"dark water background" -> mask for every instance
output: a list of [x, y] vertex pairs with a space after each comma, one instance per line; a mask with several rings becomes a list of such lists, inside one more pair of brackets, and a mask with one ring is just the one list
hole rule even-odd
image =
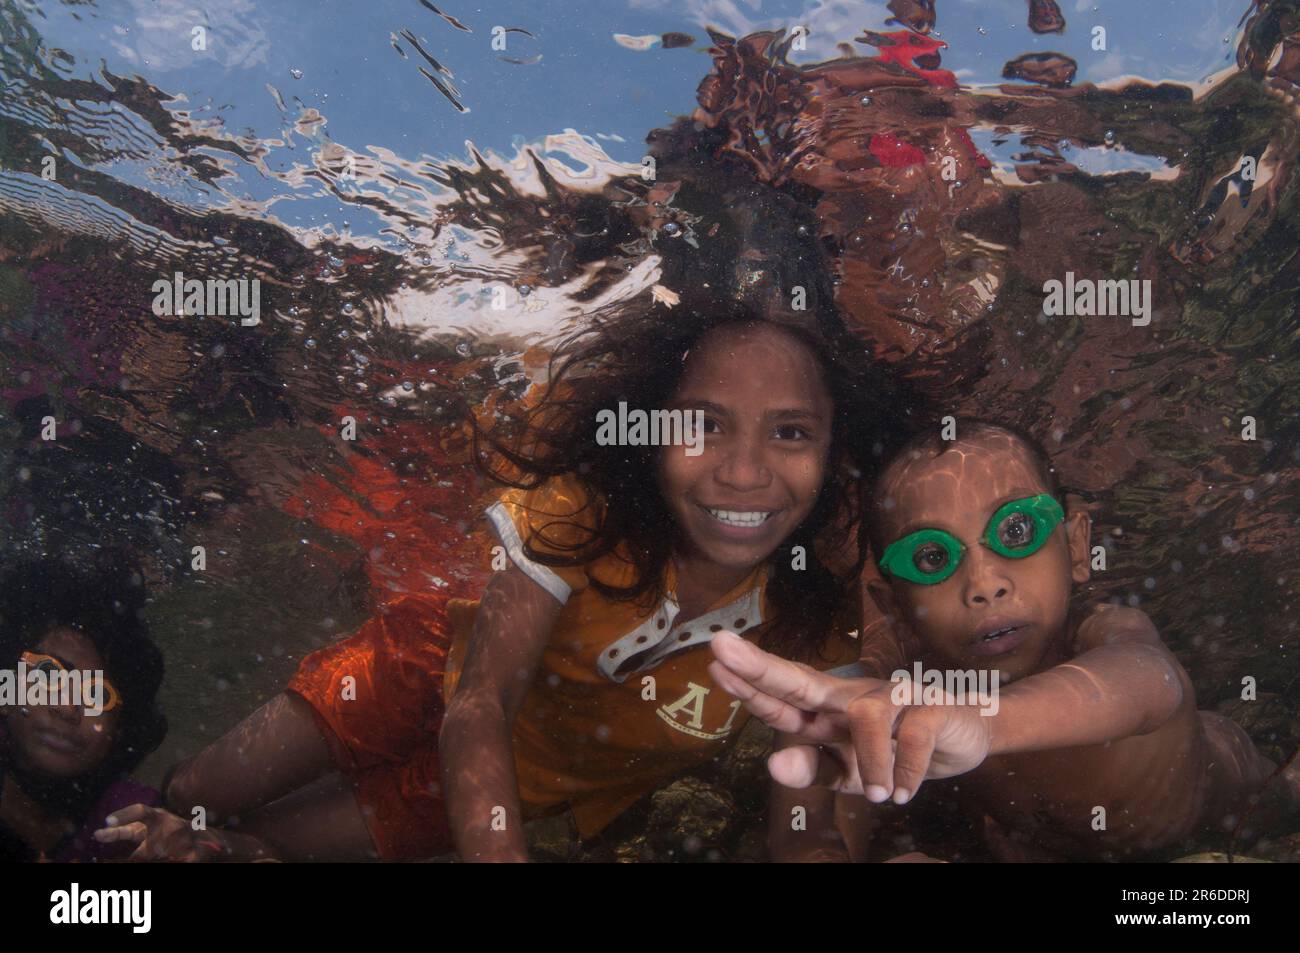
[[[420, 586], [468, 596], [479, 583], [481, 491], [446, 423], [453, 394], [486, 408], [540, 378], [547, 345], [594, 305], [707, 279], [740, 293], [823, 281], [867, 349], [906, 366], [953, 409], [1025, 424], [1048, 443], [1066, 482], [1097, 493], [1094, 517], [1109, 558], [1091, 593], [1145, 608], [1190, 670], [1203, 708], [1231, 709], [1275, 758], [1300, 741], [1296, 611], [1300, 589], [1300, 380], [1296, 163], [1300, 82], [1300, 4], [1293, 2], [827, 2], [709, 10], [698, 4], [508, 4], [441, 11], [419, 2], [230, 4], [0, 2], [0, 489], [4, 556], [122, 546], [136, 555], [156, 596], [149, 614], [169, 665], [163, 700], [174, 729], [142, 773], [152, 780], [280, 689], [304, 654], [347, 633], [382, 593]], [[243, 328], [231, 317], [155, 317], [151, 284], [174, 274], [261, 280], [261, 325]], [[1154, 320], [1045, 316], [1043, 282], [1078, 277], [1151, 279]], [[817, 276], [799, 271], [811, 243], [829, 263]], [[1258, 680], [1260, 702], [1234, 705], [1246, 675]], [[338, 439], [343, 415], [357, 418], [359, 440]], [[59, 420], [57, 441], [38, 439], [46, 414]], [[190, 570], [191, 546], [207, 548], [207, 570]], [[192, 26], [206, 26], [208, 49], [192, 50]], [[1241, 439], [1245, 415], [1257, 419], [1258, 440]], [[1107, 50], [1090, 47], [1096, 25], [1107, 27]], [[496, 25], [508, 28], [505, 51], [490, 46]], [[641, 176], [643, 155], [656, 158], [655, 182]]]

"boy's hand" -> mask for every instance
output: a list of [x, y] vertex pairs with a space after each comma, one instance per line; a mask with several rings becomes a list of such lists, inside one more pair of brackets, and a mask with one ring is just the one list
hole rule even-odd
[[199, 862], [238, 859], [243, 860], [269, 859], [269, 853], [249, 837], [239, 837], [240, 846], [253, 846], [236, 858], [231, 839], [214, 830], [194, 830], [188, 821], [163, 809], [140, 804], [133, 804], [117, 811], [106, 819], [107, 826], [94, 832], [95, 839], [103, 843], [126, 841], [135, 843], [138, 847], [126, 860], [134, 862]]
[[773, 755], [768, 766], [775, 780], [790, 788], [825, 785], [843, 793], [858, 793], [879, 804], [892, 796], [896, 803], [907, 803], [925, 779], [946, 778], [975, 769], [988, 754], [991, 740], [990, 723], [975, 707], [950, 704], [921, 706], [895, 701], [895, 683], [874, 679], [840, 679], [766, 653], [731, 633], [720, 632], [711, 640], [716, 660], [708, 669], [721, 688], [741, 699], [752, 713], [778, 730], [821, 744], [789, 747]]

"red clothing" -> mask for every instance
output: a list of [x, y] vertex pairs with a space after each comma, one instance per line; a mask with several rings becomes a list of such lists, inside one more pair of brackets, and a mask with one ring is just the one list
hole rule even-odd
[[[635, 801], [683, 771], [713, 759], [748, 719], [741, 703], [717, 688], [708, 674], [711, 634], [724, 628], [755, 635], [771, 612], [764, 595], [767, 569], [761, 566], [696, 619], [679, 621], [672, 565], [664, 582], [668, 597], [654, 607], [612, 600], [588, 584], [592, 579], [626, 586], [631, 568], [614, 553], [579, 567], [552, 568], [528, 557], [522, 544], [528, 538], [542, 551], [560, 552], [566, 537], [581, 538], [580, 526], [594, 518], [576, 481], [560, 478], [534, 491], [509, 491], [488, 515], [509, 559], [563, 604], [512, 734], [521, 802], [527, 818], [571, 807], [583, 838], [595, 834]], [[358, 801], [382, 858], [422, 858], [451, 848], [440, 788], [437, 734], [458, 673], [476, 604], [420, 592], [396, 599], [345, 641], [307, 657], [289, 687], [311, 703], [340, 768], [354, 780]], [[857, 644], [842, 637], [832, 639], [818, 664], [828, 668], [857, 658]]]

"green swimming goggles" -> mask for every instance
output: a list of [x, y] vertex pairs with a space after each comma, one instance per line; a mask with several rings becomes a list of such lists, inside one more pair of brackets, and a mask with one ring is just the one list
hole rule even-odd
[[[981, 542], [995, 553], [1010, 559], [1020, 559], [1033, 555], [1045, 545], [1054, 529], [1064, 520], [1064, 512], [1059, 502], [1049, 495], [1044, 494], [1008, 502], [999, 508], [990, 519]], [[881, 569], [894, 577], [922, 585], [934, 585], [942, 582], [956, 573], [966, 549], [958, 539], [946, 531], [935, 529], [922, 529], [889, 544], [880, 560]]]

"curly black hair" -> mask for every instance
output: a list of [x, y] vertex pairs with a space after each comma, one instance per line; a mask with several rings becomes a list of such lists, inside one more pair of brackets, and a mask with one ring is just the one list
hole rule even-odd
[[[865, 524], [866, 492], [883, 457], [913, 430], [907, 421], [920, 412], [916, 396], [845, 329], [832, 308], [816, 304], [806, 311], [778, 310], [749, 298], [700, 290], [686, 293], [672, 310], [645, 300], [619, 304], [583, 317], [583, 327], [560, 344], [551, 358], [547, 388], [536, 404], [476, 433], [476, 457], [491, 477], [509, 486], [531, 489], [560, 474], [575, 476], [593, 502], [592, 529], [579, 530], [580, 542], [567, 546], [547, 538], [547, 553], [529, 539], [524, 548], [531, 559], [553, 566], [578, 565], [612, 552], [633, 563], [635, 582], [621, 589], [593, 580], [595, 589], [616, 600], [661, 600], [665, 567], [681, 539], [657, 483], [657, 446], [599, 446], [594, 423], [598, 411], [623, 403], [638, 408], [667, 407], [683, 376], [686, 354], [707, 334], [723, 327], [771, 323], [804, 344], [816, 359], [834, 406], [831, 447], [825, 482], [812, 512], [770, 557], [772, 572], [767, 593], [775, 608], [775, 624], [763, 635], [764, 646], [792, 657], [808, 657], [825, 640], [835, 616], [853, 592], [869, 553]], [[802, 545], [807, 566], [795, 570], [792, 549]]]
[[149, 628], [141, 615], [147, 597], [140, 574], [117, 554], [104, 553], [94, 568], [81, 568], [56, 558], [26, 559], [0, 571], [0, 666], [14, 669], [22, 652], [33, 648], [54, 628], [73, 628], [89, 638], [103, 660], [105, 674], [122, 694], [123, 704], [115, 746], [106, 761], [85, 780], [86, 795], [98, 794], [107, 784], [130, 773], [164, 739], [168, 725], [156, 701], [164, 670], [162, 653], [150, 638]]

